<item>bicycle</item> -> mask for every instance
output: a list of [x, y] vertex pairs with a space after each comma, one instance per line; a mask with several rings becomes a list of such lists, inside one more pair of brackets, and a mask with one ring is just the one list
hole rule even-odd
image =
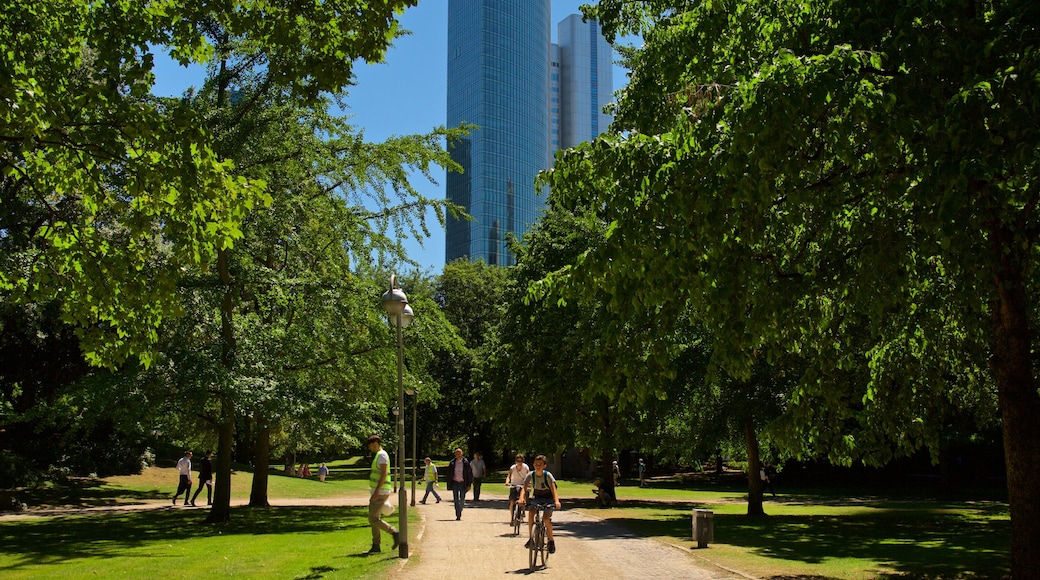
[[539, 503], [536, 506], [536, 511], [534, 525], [531, 534], [531, 545], [529, 549], [529, 568], [531, 572], [535, 571], [538, 566], [545, 567], [549, 556], [548, 548], [547, 544], [548, 540], [543, 515], [544, 511], [550, 511], [554, 508], [550, 505]]
[[524, 519], [524, 513], [523, 506], [518, 502], [519, 494], [523, 494], [523, 486], [519, 485], [506, 485], [513, 490], [517, 490], [518, 499], [514, 501], [511, 523], [514, 529], [514, 536], [519, 536]]

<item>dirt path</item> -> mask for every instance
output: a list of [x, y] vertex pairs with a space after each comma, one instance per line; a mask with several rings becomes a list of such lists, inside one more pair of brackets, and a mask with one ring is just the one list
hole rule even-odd
[[460, 522], [455, 520], [450, 492], [440, 504], [435, 504], [431, 495], [429, 504], [416, 506], [423, 522], [411, 531], [410, 556], [390, 576], [395, 580], [455, 580], [460, 577], [485, 579], [532, 574], [542, 578], [609, 578], [627, 580], [668, 579], [717, 580], [748, 578], [713, 566], [680, 549], [652, 540], [637, 537], [617, 526], [574, 510], [565, 509], [554, 513], [553, 520], [557, 551], [548, 560], [547, 567], [531, 573], [528, 568], [528, 552], [524, 547], [528, 532], [523, 528], [519, 537], [513, 536], [509, 521], [507, 495], [482, 491], [481, 502], [468, 501]]

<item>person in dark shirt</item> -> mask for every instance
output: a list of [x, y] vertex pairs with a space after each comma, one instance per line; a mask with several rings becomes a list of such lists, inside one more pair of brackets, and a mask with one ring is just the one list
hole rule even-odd
[[213, 452], [212, 450], [206, 450], [204, 457], [199, 460], [199, 475], [198, 477], [199, 485], [194, 495], [191, 500], [191, 505], [195, 507], [195, 501], [205, 485], [207, 493], [207, 505], [212, 505], [213, 473], [212, 463], [211, 459]]

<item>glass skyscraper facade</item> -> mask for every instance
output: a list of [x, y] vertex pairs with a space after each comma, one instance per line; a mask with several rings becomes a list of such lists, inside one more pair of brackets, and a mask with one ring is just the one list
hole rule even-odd
[[613, 89], [612, 74], [612, 49], [603, 36], [599, 24], [594, 21], [583, 22], [581, 15], [570, 15], [558, 24], [558, 33], [561, 110], [559, 145], [553, 149], [574, 147], [583, 142], [591, 140], [607, 129], [612, 120], [612, 116], [603, 112], [603, 108], [612, 98]]
[[447, 197], [475, 218], [471, 221], [448, 218], [445, 253], [447, 262], [463, 257], [503, 266], [514, 264], [514, 258], [505, 247], [508, 233], [519, 237], [537, 220], [545, 205], [546, 196], [534, 188], [536, 173], [551, 166], [553, 151], [594, 138], [610, 124], [610, 117], [600, 112], [612, 95], [612, 52], [595, 22], [583, 23], [580, 16], [570, 16], [559, 24], [559, 44], [551, 44], [550, 0], [448, 0], [447, 124], [453, 127], [465, 121], [478, 126], [468, 138], [451, 148], [452, 159], [461, 165], [464, 172], [447, 174]]
[[479, 126], [461, 145], [452, 148], [451, 155], [463, 168], [464, 173], [449, 173], [447, 179], [447, 198], [465, 207], [474, 220], [468, 221], [449, 218], [447, 225], [446, 261], [465, 256], [473, 260], [482, 258], [491, 265], [510, 265], [514, 261], [506, 249], [505, 241], [508, 233], [519, 235], [536, 220], [545, 201], [535, 190], [534, 178], [545, 167], [548, 157], [548, 75], [551, 19], [549, 0], [450, 0], [448, 6], [447, 122], [450, 127], [466, 121]]

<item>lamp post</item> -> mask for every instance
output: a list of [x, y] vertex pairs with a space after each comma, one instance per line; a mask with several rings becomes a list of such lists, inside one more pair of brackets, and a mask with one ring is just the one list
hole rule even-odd
[[412, 487], [411, 504], [414, 508], [416, 504], [416, 480], [417, 458], [417, 406], [418, 388], [406, 390], [406, 394], [413, 397], [413, 422], [412, 426], [413, 444], [413, 458], [411, 478]]
[[[391, 468], [393, 484], [393, 493], [397, 492], [401, 475], [400, 470], [399, 463], [397, 459], [400, 455], [402, 451], [400, 438], [396, 443], [393, 467]], [[401, 411], [399, 407], [395, 406], [391, 409], [395, 424], [395, 432], [396, 430], [396, 424]]]
[[[382, 294], [381, 300], [382, 306], [395, 323], [397, 338], [398, 403], [397, 408], [401, 411], [397, 415], [397, 437], [399, 448], [397, 459], [399, 477], [404, 471], [404, 414], [403, 363], [403, 328], [409, 325], [414, 317], [412, 310], [408, 304], [407, 296], [398, 286], [396, 275], [391, 275], [390, 289]], [[407, 523], [407, 493], [403, 485], [398, 485], [399, 543], [399, 558], [409, 558]]]

